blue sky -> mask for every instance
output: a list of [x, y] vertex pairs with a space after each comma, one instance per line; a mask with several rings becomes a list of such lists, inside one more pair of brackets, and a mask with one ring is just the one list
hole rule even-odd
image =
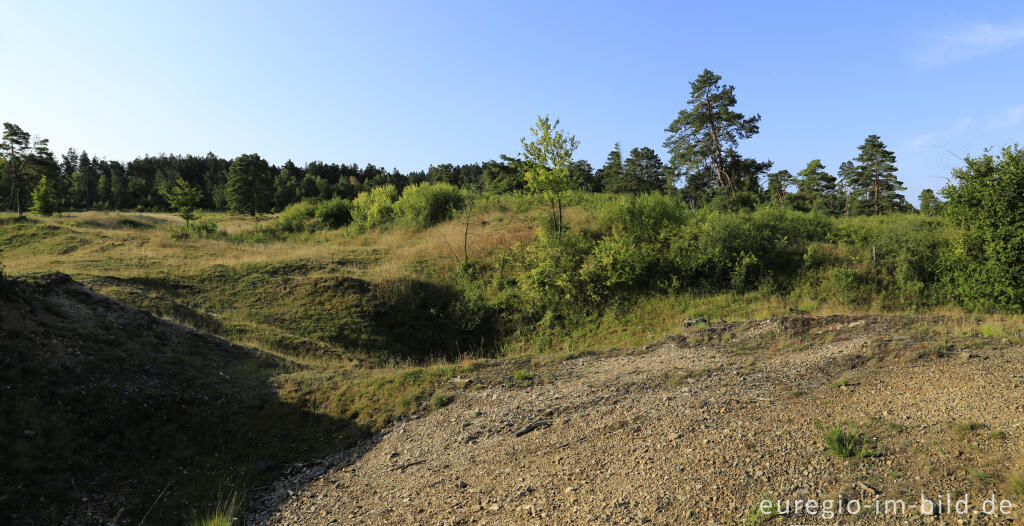
[[614, 144], [661, 148], [667, 126], [688, 98], [690, 81], [707, 66], [735, 86], [741, 112], [762, 114], [761, 134], [741, 145], [741, 152], [795, 172], [812, 159], [821, 158], [831, 172], [854, 155], [866, 135], [876, 132], [894, 151], [912, 203], [923, 187], [941, 188], [960, 156], [1021, 141], [1024, 127], [1024, 7], [1021, 3], [837, 2], [282, 2], [35, 2], [0, 0], [0, 117], [50, 140], [58, 152], [70, 146], [121, 161], [147, 154], [213, 152], [226, 157], [256, 151], [272, 162], [316, 160], [367, 163], [408, 171], [443, 162], [476, 162], [518, 152], [518, 141], [540, 113], [555, 117], [582, 142], [577, 156], [599, 167]]

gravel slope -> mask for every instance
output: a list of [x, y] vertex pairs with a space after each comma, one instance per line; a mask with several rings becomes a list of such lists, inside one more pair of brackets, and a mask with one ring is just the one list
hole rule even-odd
[[[322, 461], [295, 468], [291, 477], [263, 490], [253, 500], [249, 518], [251, 523], [278, 525], [362, 524], [585, 524], [602, 523], [725, 524], [767, 522], [769, 518], [747, 515], [761, 498], [833, 500], [858, 501], [862, 512], [826, 520], [821, 514], [790, 513], [769, 519], [773, 524], [985, 522], [993, 518], [972, 512], [992, 493], [1011, 498], [1001, 480], [1011, 473], [1024, 441], [1024, 349], [995, 339], [941, 345], [915, 336], [943, 320], [887, 317], [802, 317], [694, 329], [644, 349], [597, 353], [543, 367], [532, 382], [496, 381], [510, 369], [460, 388], [451, 406], [397, 424], [365, 444]], [[824, 448], [824, 430], [841, 422], [860, 435], [863, 458], [840, 459]], [[967, 493], [973, 506], [967, 515], [921, 516], [920, 492], [932, 495]], [[907, 513], [879, 513], [869, 508], [876, 499], [904, 499]], [[993, 516], [1000, 522], [1024, 517], [1015, 506], [1010, 514]]]

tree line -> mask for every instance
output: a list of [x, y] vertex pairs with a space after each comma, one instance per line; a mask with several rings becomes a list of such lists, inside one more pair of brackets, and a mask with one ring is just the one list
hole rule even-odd
[[[669, 155], [665, 161], [649, 146], [636, 147], [625, 154], [617, 143], [607, 156], [605, 164], [596, 170], [588, 161], [571, 159], [577, 145], [576, 138], [555, 130], [547, 116], [539, 119], [533, 141], [523, 141], [524, 151], [516, 156], [505, 155], [482, 163], [433, 165], [424, 170], [405, 173], [368, 164], [364, 166], [313, 161], [301, 167], [290, 161], [276, 167], [254, 153], [228, 160], [212, 154], [144, 156], [128, 162], [110, 161], [70, 149], [58, 159], [44, 139], [36, 138], [15, 124], [5, 122], [0, 151], [0, 187], [6, 197], [2, 207], [21, 213], [32, 206], [43, 213], [72, 209], [225, 209], [252, 214], [282, 210], [290, 204], [307, 199], [355, 198], [359, 193], [390, 184], [398, 190], [421, 182], [444, 183], [467, 189], [498, 193], [533, 191], [549, 194], [554, 184], [558, 190], [639, 194], [652, 192], [675, 193], [693, 209], [710, 205], [739, 208], [770, 202], [802, 210], [851, 215], [870, 215], [914, 210], [901, 193], [907, 189], [897, 177], [896, 157], [877, 134], [868, 135], [855, 157], [841, 164], [833, 175], [819, 159], [814, 159], [794, 175], [787, 170], [770, 171], [774, 163], [741, 156], [739, 143], [759, 133], [760, 115], [746, 116], [736, 110], [735, 87], [723, 83], [720, 76], [707, 69], [692, 82], [689, 101], [666, 129], [664, 145]], [[941, 204], [930, 189], [921, 194], [922, 212], [933, 213]], [[542, 144], [555, 138], [568, 142], [560, 145]], [[552, 200], [557, 210], [561, 199]]]

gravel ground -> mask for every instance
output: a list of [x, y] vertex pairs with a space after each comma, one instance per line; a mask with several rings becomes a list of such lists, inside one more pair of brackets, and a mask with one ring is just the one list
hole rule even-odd
[[[322, 461], [294, 467], [289, 477], [263, 489], [252, 499], [249, 523], [275, 525], [375, 524], [578, 524], [611, 523], [695, 524], [1002, 523], [1024, 518], [1015, 504], [1010, 514], [975, 514], [990, 495], [1010, 499], [1003, 483], [1024, 447], [1024, 349], [1000, 340], [945, 344], [913, 337], [942, 319], [834, 316], [788, 318], [694, 329], [643, 349], [596, 353], [541, 367], [531, 382], [493, 381], [512, 370], [451, 388], [458, 393], [449, 406], [396, 424], [366, 443]], [[838, 424], [859, 435], [859, 455], [843, 459], [825, 449], [824, 431]], [[936, 502], [938, 496], [969, 497], [969, 512], [933, 516], [920, 510], [922, 491]], [[749, 513], [764, 498], [790, 502], [790, 512], [773, 518]], [[862, 507], [860, 513], [830, 517], [822, 512], [830, 502]], [[907, 512], [874, 510], [875, 503], [902, 499]], [[818, 502], [816, 513], [794, 509], [796, 499]]]

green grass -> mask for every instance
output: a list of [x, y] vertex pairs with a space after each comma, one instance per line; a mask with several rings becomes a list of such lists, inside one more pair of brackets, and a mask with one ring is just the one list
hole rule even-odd
[[867, 452], [862, 443], [862, 436], [858, 433], [848, 432], [843, 425], [834, 425], [827, 430], [824, 435], [824, 441], [826, 448], [836, 456], [841, 458], [860, 457], [866, 456]]
[[779, 514], [775, 500], [765, 496], [763, 496], [749, 508], [744, 518], [743, 522], [744, 526], [760, 526]]
[[437, 393], [432, 397], [431, 403], [434, 408], [439, 408], [444, 407], [450, 404], [455, 399], [454, 395], [447, 393]]
[[831, 385], [832, 388], [839, 388], [849, 386], [848, 381], [846, 377], [842, 376], [837, 380], [833, 381]]
[[520, 383], [527, 383], [533, 380], [535, 373], [528, 371], [521, 370], [513, 371], [512, 376], [513, 380]]
[[974, 421], [967, 421], [969, 422], [955, 423], [953, 425], [953, 430], [957, 437], [962, 438], [969, 436], [986, 427], [984, 424]]

